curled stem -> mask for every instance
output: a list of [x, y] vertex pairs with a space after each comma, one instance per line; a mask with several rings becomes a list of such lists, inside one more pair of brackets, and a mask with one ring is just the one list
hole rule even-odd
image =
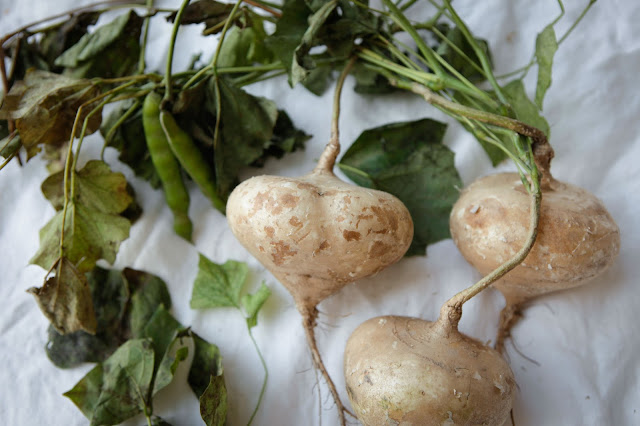
[[476, 295], [515, 268], [525, 259], [533, 247], [538, 233], [538, 228], [540, 216], [541, 198], [541, 193], [539, 185], [537, 185], [536, 179], [532, 175], [533, 185], [533, 190], [530, 195], [531, 197], [530, 218], [529, 233], [526, 241], [522, 248], [510, 259], [488, 274], [479, 281], [470, 287], [458, 293], [451, 298], [442, 306], [438, 321], [456, 330], [462, 314], [462, 305]]
[[340, 99], [344, 83], [348, 74], [349, 74], [355, 63], [357, 57], [353, 57], [349, 61], [341, 73], [336, 85], [333, 102], [333, 110], [331, 124], [331, 134], [330, 139], [323, 152], [314, 171], [319, 171], [332, 172], [335, 162], [340, 151], [339, 132]]

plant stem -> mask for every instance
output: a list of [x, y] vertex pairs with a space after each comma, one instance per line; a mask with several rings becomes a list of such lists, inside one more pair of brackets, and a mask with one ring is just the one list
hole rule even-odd
[[526, 241], [523, 247], [509, 260], [484, 277], [474, 285], [458, 293], [446, 302], [441, 308], [438, 322], [447, 328], [456, 329], [461, 318], [462, 312], [462, 305], [476, 295], [516, 267], [527, 257], [533, 246], [537, 237], [540, 215], [541, 199], [542, 197], [537, 174], [532, 174], [532, 185], [531, 200], [529, 233]]
[[326, 146], [319, 160], [314, 172], [332, 172], [335, 162], [340, 151], [339, 132], [340, 99], [345, 80], [356, 62], [356, 56], [352, 57], [344, 68], [336, 84], [333, 102], [333, 110], [331, 124], [331, 133], [329, 142]]
[[190, 1], [191, 0], [183, 0], [183, 2], [178, 10], [175, 18], [170, 41], [167, 60], [166, 64], [165, 81], [165, 89], [164, 100], [169, 102], [172, 98], [172, 64], [176, 40], [178, 31], [182, 17], [186, 8]]
[[405, 31], [411, 36], [416, 43], [421, 53], [428, 62], [430, 67], [438, 77], [445, 75], [444, 71], [435, 57], [433, 51], [424, 41], [419, 35], [416, 30], [411, 24], [404, 14], [400, 10], [391, 0], [382, 0], [383, 4], [388, 7], [392, 15], [392, 19]]
[[[140, 53], [138, 67], [138, 74], [143, 74], [146, 67], [145, 57], [146, 55], [146, 48], [148, 40], [148, 36], [150, 23], [150, 16], [147, 16], [144, 21], [143, 35]], [[147, 0], [146, 5], [148, 13], [149, 15], [153, 7], [154, 0]]]
[[471, 119], [508, 129], [527, 137], [531, 138], [533, 142], [532, 146], [536, 165], [542, 177], [543, 184], [552, 179], [550, 172], [550, 163], [553, 156], [553, 150], [549, 144], [546, 135], [540, 130], [517, 120], [487, 112], [464, 106], [448, 100], [436, 94], [424, 86], [414, 83], [406, 82], [394, 79], [390, 79], [391, 84], [401, 88], [409, 90], [421, 96], [429, 103], [443, 108]]
[[443, 0], [445, 5], [451, 14], [453, 20], [465, 37], [480, 61], [482, 67], [485, 72], [485, 76], [493, 88], [499, 100], [506, 105], [510, 104], [504, 95], [500, 86], [497, 82], [490, 65], [488, 58], [475, 39], [466, 25], [459, 16], [451, 4], [450, 0]]
[[262, 401], [266, 388], [268, 377], [268, 371], [266, 363], [254, 337], [251, 330], [251, 327], [247, 327], [249, 336], [255, 348], [258, 355], [264, 371], [264, 377], [261, 388], [259, 396], [258, 401], [252, 414], [247, 424], [247, 426], [251, 425], [258, 411]]

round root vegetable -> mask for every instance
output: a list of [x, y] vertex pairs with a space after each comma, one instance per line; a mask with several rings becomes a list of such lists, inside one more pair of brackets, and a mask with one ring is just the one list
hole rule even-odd
[[509, 416], [517, 387], [510, 367], [498, 352], [448, 326], [446, 319], [431, 322], [415, 318], [395, 316], [384, 316], [367, 320], [355, 330], [347, 342], [344, 360], [344, 368], [347, 391], [357, 418], [366, 426], [385, 425], [502, 425]]
[[316, 343], [314, 332], [318, 312], [315, 306], [347, 284], [376, 273], [402, 258], [412, 241], [413, 225], [409, 212], [401, 201], [389, 194], [348, 184], [337, 178], [332, 171], [339, 149], [338, 135], [339, 95], [345, 78], [350, 66], [347, 66], [338, 83], [334, 100], [334, 110], [331, 139], [317, 166], [310, 174], [297, 178], [270, 176], [260, 176], [249, 179], [235, 188], [227, 202], [227, 218], [232, 231], [245, 248], [263, 264], [290, 292], [303, 319], [303, 324], [315, 366], [320, 370], [328, 385], [339, 410], [341, 424], [345, 425], [344, 408], [333, 383], [322, 362]]
[[535, 173], [530, 190], [531, 207], [529, 232], [525, 242], [516, 254], [472, 286], [455, 295], [442, 306], [438, 320], [433, 322], [412, 318], [389, 316], [369, 320], [356, 329], [348, 340], [345, 352], [344, 369], [348, 395], [358, 418], [365, 425], [406, 425], [481, 424], [501, 426], [509, 416], [512, 408], [516, 386], [512, 371], [499, 352], [459, 332], [458, 325], [462, 315], [462, 305], [517, 266], [527, 256], [535, 241], [539, 222], [541, 196], [539, 182]]
[[527, 256], [534, 245], [538, 232], [542, 199], [541, 182], [546, 184], [546, 173], [552, 152], [543, 133], [518, 121], [458, 106], [424, 89], [415, 86], [415, 91], [434, 104], [484, 122], [508, 128], [533, 139], [528, 151], [522, 150], [521, 164], [526, 167], [530, 179], [527, 183], [524, 198], [531, 200], [527, 216], [529, 220], [526, 235], [519, 241], [520, 249], [505, 258], [477, 283], [455, 295], [442, 306], [438, 320], [433, 322], [412, 318], [392, 316], [375, 318], [366, 322], [356, 329], [348, 340], [345, 352], [344, 369], [348, 395], [359, 419], [364, 425], [430, 425], [463, 424], [503, 425], [511, 413], [516, 387], [513, 373], [499, 351], [490, 348], [458, 331], [463, 304], [518, 266]]
[[[496, 348], [502, 351], [510, 329], [521, 316], [520, 312], [524, 303], [539, 295], [580, 285], [600, 274], [611, 265], [619, 250], [620, 238], [619, 228], [602, 203], [592, 194], [578, 187], [549, 178], [546, 184], [542, 187], [543, 195], [540, 224], [537, 240], [530, 253], [522, 263], [493, 285], [502, 292], [506, 300], [496, 341]], [[508, 258], [520, 247], [527, 234], [528, 196], [517, 173], [502, 173], [481, 178], [465, 189], [452, 209], [450, 224], [453, 240], [467, 261], [484, 275]]]

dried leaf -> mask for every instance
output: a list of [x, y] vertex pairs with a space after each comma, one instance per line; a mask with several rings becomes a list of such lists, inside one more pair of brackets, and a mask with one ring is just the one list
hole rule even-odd
[[96, 332], [97, 325], [90, 290], [86, 277], [79, 272], [70, 260], [64, 257], [59, 260], [55, 276], [48, 279], [41, 288], [31, 288], [27, 290], [36, 297], [39, 307], [55, 328], [62, 334], [71, 333], [82, 330], [92, 334]]

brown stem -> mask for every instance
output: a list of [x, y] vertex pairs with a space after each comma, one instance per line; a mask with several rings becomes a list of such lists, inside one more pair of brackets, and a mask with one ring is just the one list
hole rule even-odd
[[335, 162], [340, 151], [339, 132], [340, 98], [346, 77], [349, 74], [355, 63], [356, 57], [352, 57], [343, 70], [337, 82], [334, 94], [332, 119], [331, 124], [331, 134], [329, 143], [326, 146], [322, 154], [314, 171], [319, 172], [332, 172]]
[[251, 5], [257, 8], [259, 8], [269, 13], [275, 17], [279, 19], [282, 15], [281, 13], [267, 6], [251, 0], [244, 0], [247, 4]]
[[314, 307], [310, 309], [300, 309], [303, 319], [303, 326], [307, 340], [312, 356], [315, 368], [320, 371], [326, 382], [332, 395], [338, 409], [339, 418], [341, 426], [346, 426], [345, 412], [352, 415], [346, 407], [342, 403], [334, 383], [325, 367], [317, 346], [314, 330], [318, 313], [317, 309]]
[[393, 85], [407, 89], [421, 96], [429, 103], [450, 111], [478, 121], [508, 129], [526, 137], [532, 138], [532, 148], [536, 165], [540, 175], [541, 185], [544, 189], [549, 186], [553, 180], [550, 170], [550, 165], [551, 161], [554, 156], [554, 152], [544, 132], [532, 126], [517, 120], [468, 107], [448, 100], [443, 97], [438, 95], [426, 87], [417, 83], [407, 83], [392, 79], [389, 81]]

